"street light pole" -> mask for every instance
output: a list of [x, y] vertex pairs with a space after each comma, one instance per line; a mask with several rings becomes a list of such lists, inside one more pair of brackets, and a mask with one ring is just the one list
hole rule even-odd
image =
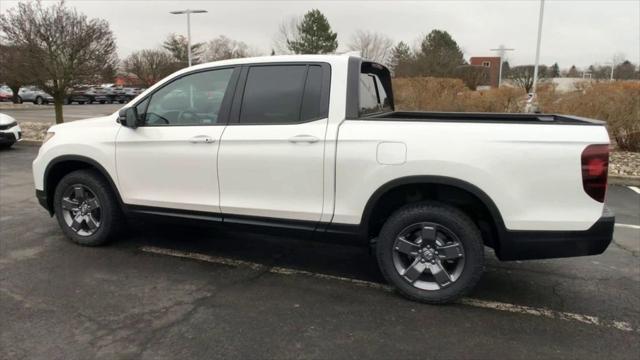
[[612, 60], [611, 67], [610, 77], [610, 81], [613, 81], [614, 79], [614, 75], [615, 59], [616, 61], [615, 56], [614, 56]]
[[540, 8], [538, 26], [538, 30], [537, 41], [535, 61], [534, 70], [534, 74], [532, 90], [532, 94], [533, 94], [532, 98], [535, 97], [536, 90], [538, 77], [539, 60], [540, 52], [541, 41], [542, 29], [544, 9], [544, 4], [545, 0], [540, 0]]
[[191, 45], [191, 36], [190, 15], [193, 13], [208, 13], [206, 12], [208, 11], [199, 9], [199, 10], [186, 9], [184, 10], [172, 11], [169, 13], [174, 14], [186, 14], [187, 16], [187, 48], [188, 60], [188, 64], [189, 68], [192, 64]]
[[498, 88], [500, 88], [502, 81], [503, 64], [505, 56], [506, 51], [513, 51], [516, 49], [510, 48], [505, 48], [504, 44], [499, 46], [499, 47], [494, 49], [490, 49], [490, 51], [497, 51], [500, 58], [499, 71]]

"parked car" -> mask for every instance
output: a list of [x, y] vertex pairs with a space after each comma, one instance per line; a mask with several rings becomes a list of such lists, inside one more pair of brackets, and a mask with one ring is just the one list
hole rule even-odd
[[390, 71], [383, 65], [347, 55], [298, 55], [228, 60], [188, 67], [154, 85], [115, 115], [52, 126], [32, 166], [38, 200], [57, 221], [66, 237], [79, 244], [90, 246], [103, 244], [123, 230], [125, 218], [140, 215], [207, 221], [212, 224], [244, 230], [277, 230], [310, 234], [306, 238], [333, 238], [372, 245], [384, 278], [407, 298], [429, 303], [448, 303], [472, 291], [483, 271], [485, 246], [493, 248], [499, 260], [522, 260], [602, 254], [612, 240], [614, 217], [604, 204], [607, 182], [609, 136], [603, 122], [566, 115], [534, 114], [423, 112], [395, 111]]
[[112, 103], [118, 102], [119, 103], [124, 103], [128, 101], [128, 98], [125, 93], [125, 87], [119, 86], [112, 84], [106, 84], [102, 86], [106, 94], [109, 98], [109, 102]]
[[107, 91], [101, 87], [97, 86], [92, 86], [84, 85], [74, 87], [67, 98], [66, 103], [69, 104], [76, 102], [80, 104], [88, 103], [91, 104], [95, 102], [103, 103], [111, 102], [111, 99], [108, 95]]
[[125, 88], [124, 89], [125, 95], [127, 100], [125, 101], [130, 101], [140, 94], [146, 89], [144, 88], [127, 87]]
[[83, 104], [91, 102], [92, 99], [87, 95], [87, 91], [88, 87], [84, 86], [79, 86], [71, 89], [68, 94], [65, 100], [65, 104], [71, 104], [75, 102], [79, 104]]
[[21, 129], [16, 120], [12, 117], [6, 114], [0, 113], [0, 148], [6, 148], [10, 147], [18, 141], [22, 141], [22, 136]]
[[24, 86], [19, 89], [18, 96], [19, 96], [18, 101], [21, 102], [32, 102], [39, 105], [50, 103], [54, 101], [53, 97], [36, 86]]
[[12, 101], [13, 99], [13, 92], [9, 86], [5, 85], [0, 85], [0, 102], [8, 101]]
[[88, 99], [88, 103], [91, 104], [95, 102], [98, 102], [102, 104], [109, 102], [110, 104], [111, 100], [108, 95], [107, 91], [101, 87], [95, 86], [86, 87], [79, 91], [84, 90], [84, 94]]

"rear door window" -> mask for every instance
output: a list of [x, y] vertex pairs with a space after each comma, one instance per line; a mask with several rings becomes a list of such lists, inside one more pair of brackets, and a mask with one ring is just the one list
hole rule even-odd
[[248, 71], [240, 112], [239, 123], [244, 124], [290, 124], [308, 121], [320, 118], [322, 111], [322, 88], [323, 68], [317, 65], [294, 64], [296, 65], [275, 65], [251, 66]]

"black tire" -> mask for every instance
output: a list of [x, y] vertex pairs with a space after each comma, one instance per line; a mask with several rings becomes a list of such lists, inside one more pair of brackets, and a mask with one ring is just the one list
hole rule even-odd
[[86, 103], [83, 101], [78, 101], [78, 104], [82, 105]]
[[34, 104], [40, 105], [44, 104], [44, 101], [42, 97], [38, 96], [34, 99]]
[[[57, 220], [64, 234], [74, 243], [84, 246], [100, 246], [115, 238], [125, 225], [125, 221], [115, 193], [105, 178], [98, 171], [86, 169], [72, 172], [63, 177], [58, 184], [55, 190], [54, 199], [54, 208]], [[100, 207], [100, 224], [92, 235], [83, 235], [79, 234], [68, 225], [64, 217], [62, 208], [63, 194], [70, 188], [78, 184], [90, 190], [98, 200]]]
[[18, 104], [22, 104], [23, 102], [22, 98], [19, 96], [18, 95], [16, 99]]
[[[439, 304], [450, 303], [471, 292], [481, 277], [484, 269], [484, 247], [480, 231], [471, 219], [461, 211], [453, 207], [436, 202], [423, 202], [408, 205], [394, 212], [387, 220], [383, 226], [376, 243], [376, 255], [381, 272], [387, 281], [402, 295], [415, 301], [433, 304]], [[432, 290], [425, 290], [416, 287], [408, 280], [399, 273], [394, 264], [393, 255], [396, 239], [402, 231], [412, 225], [425, 222], [444, 226], [456, 236], [464, 251], [464, 256], [459, 260], [464, 262], [462, 271], [457, 279], [449, 285]]]
[[65, 98], [64, 103], [66, 105], [70, 105], [72, 102], [70, 98]]

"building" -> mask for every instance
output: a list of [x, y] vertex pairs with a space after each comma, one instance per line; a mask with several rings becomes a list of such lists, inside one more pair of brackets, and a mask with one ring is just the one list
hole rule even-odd
[[489, 71], [489, 86], [497, 88], [499, 84], [500, 59], [501, 57], [470, 57], [470, 64], [474, 66], [480, 66], [487, 67]]

